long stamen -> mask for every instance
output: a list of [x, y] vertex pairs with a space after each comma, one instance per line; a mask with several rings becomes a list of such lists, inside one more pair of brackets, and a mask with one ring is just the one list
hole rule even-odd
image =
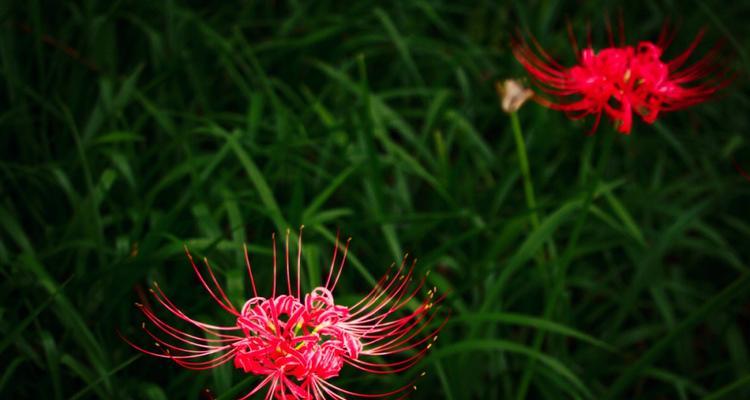
[[204, 278], [199, 269], [195, 263], [192, 256], [185, 245], [185, 250], [186, 252], [192, 267], [202, 285], [213, 299], [223, 308], [234, 315], [237, 315], [237, 312], [233, 305], [229, 302], [215, 278], [211, 269], [210, 265], [207, 264], [207, 268], [218, 290], [223, 296], [227, 303], [219, 299], [218, 297], [210, 287]]
[[253, 297], [258, 297], [258, 293], [256, 287], [252, 271], [251, 263], [249, 258], [247, 246], [246, 244], [243, 244], [244, 251], [244, 255], [247, 269], [250, 280], [253, 293]]
[[529, 74], [531, 79], [546, 96], [533, 96], [534, 100], [546, 107], [564, 112], [572, 119], [579, 119], [593, 114], [596, 119], [589, 134], [597, 129], [602, 113], [612, 119], [618, 132], [629, 135], [633, 125], [633, 114], [638, 114], [645, 123], [653, 123], [661, 112], [682, 109], [705, 101], [735, 79], [727, 63], [717, 62], [720, 58], [720, 46], [716, 46], [695, 63], [687, 67], [682, 67], [692, 55], [706, 32], [700, 30], [687, 49], [670, 61], [662, 61], [662, 55], [675, 36], [664, 26], [656, 43], [642, 41], [636, 46], [624, 45], [624, 26], [620, 13], [617, 27], [620, 44], [616, 44], [612, 25], [607, 18], [606, 25], [610, 47], [595, 52], [589, 40], [589, 47], [579, 51], [570, 27], [571, 46], [578, 55], [578, 64], [571, 67], [563, 67], [550, 56], [532, 35], [528, 44], [522, 35], [513, 39], [513, 53]]
[[276, 244], [275, 233], [272, 233], [272, 237], [273, 257], [273, 275], [272, 294], [272, 298], [276, 298], [276, 286], [277, 264], [277, 259]]
[[286, 272], [287, 290], [288, 288], [287, 294], [292, 295], [290, 272], [289, 249], [289, 243], [290, 229], [287, 228], [285, 238], [285, 262]]
[[[237, 369], [264, 377], [251, 391], [240, 399], [247, 399], [265, 389], [265, 399], [343, 399], [347, 397], [376, 398], [395, 396], [402, 398], [411, 390], [412, 384], [379, 394], [356, 393], [331, 384], [328, 380], [339, 375], [341, 368], [348, 364], [364, 372], [379, 374], [399, 373], [412, 367], [422, 359], [444, 324], [431, 328], [436, 317], [435, 307], [444, 297], [433, 301], [434, 289], [427, 292], [429, 298], [410, 312], [405, 310], [421, 291], [425, 283], [424, 277], [414, 282], [415, 259], [408, 267], [406, 255], [397, 269], [393, 264], [374, 287], [353, 306], [347, 307], [336, 304], [332, 293], [342, 275], [352, 238], [347, 239], [339, 259], [339, 238], [338, 234], [325, 286], [315, 288], [303, 298], [301, 288], [302, 225], [297, 243], [296, 293], [294, 289], [289, 251], [290, 229], [285, 233], [284, 258], [288, 293], [276, 295], [278, 264], [275, 234], [272, 235], [273, 253], [273, 273], [271, 298], [258, 297], [247, 245], [243, 246], [246, 266], [251, 283], [253, 297], [245, 302], [238, 312], [220, 284], [208, 260], [204, 259], [209, 279], [200, 270], [186, 249], [191, 265], [201, 284], [215, 302], [237, 318], [233, 326], [219, 326], [198, 321], [188, 316], [170, 300], [156, 283], [151, 291], [157, 302], [173, 315], [203, 332], [203, 336], [195, 335], [171, 325], [161, 318], [149, 307], [138, 304], [146, 319], [142, 327], [144, 334], [154, 342], [155, 350], [142, 347], [124, 338], [126, 342], [143, 353], [170, 360], [185, 368], [197, 370], [211, 369], [231, 361]], [[407, 352], [399, 360], [387, 361], [381, 357]], [[154, 325], [156, 329], [146, 328], [146, 322]]]
[[301, 266], [302, 244], [302, 232], [305, 225], [300, 225], [299, 232], [297, 248], [297, 298], [301, 300], [301, 283], [300, 276]]
[[328, 288], [329, 286], [337, 256], [339, 245], [339, 231], [337, 231], [334, 246], [334, 250], [326, 282], [324, 286], [324, 287]]
[[352, 238], [348, 238], [346, 242], [343, 254], [336, 277], [332, 285], [329, 289], [329, 290], [333, 291], [336, 286], [344, 266], [344, 264], [346, 260], [347, 255], [349, 246]]

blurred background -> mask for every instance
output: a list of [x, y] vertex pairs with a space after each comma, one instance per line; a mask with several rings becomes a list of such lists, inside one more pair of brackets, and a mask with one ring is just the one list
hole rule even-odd
[[[305, 225], [303, 288], [316, 286], [330, 260], [337, 230], [352, 240], [348, 263], [336, 292], [337, 301], [349, 305], [368, 291], [374, 280], [406, 253], [418, 258], [417, 270], [448, 296], [443, 307], [453, 314], [427, 358], [409, 373], [372, 377], [346, 367], [335, 383], [350, 390], [370, 393], [393, 389], [426, 372], [411, 397], [429, 399], [750, 399], [750, 280], [748, 276], [750, 183], [736, 167], [750, 169], [747, 73], [750, 69], [750, 7], [745, 2], [663, 1], [637, 3], [620, 1], [385, 1], [380, 3], [331, 1], [55, 1], [0, 1], [0, 355], [0, 397], [10, 399], [231, 399], [250, 390], [259, 381], [228, 366], [196, 373], [134, 351], [116, 333], [146, 343], [135, 302], [154, 279], [187, 312], [205, 321], [232, 323], [197, 283], [182, 249], [185, 243], [195, 255], [209, 257], [234, 304], [241, 304], [249, 295], [241, 244], [248, 243], [260, 287], [271, 283], [271, 235]], [[720, 42], [738, 79], [714, 101], [663, 116], [652, 126], [637, 120], [631, 136], [616, 134], [607, 120], [589, 137], [590, 121], [574, 121], [531, 102], [519, 110], [541, 223], [530, 225], [509, 117], [499, 110], [494, 81], [527, 76], [510, 52], [509, 43], [518, 28], [531, 34], [555, 57], [570, 66], [575, 60], [565, 27], [568, 20], [580, 43], [586, 43], [587, 25], [594, 47], [607, 45], [607, 19], [616, 24], [620, 14], [628, 43], [655, 39], [666, 22], [678, 32], [664, 59], [678, 55], [704, 26], [708, 32], [691, 62]], [[614, 140], [608, 162], [601, 161], [606, 138]]]

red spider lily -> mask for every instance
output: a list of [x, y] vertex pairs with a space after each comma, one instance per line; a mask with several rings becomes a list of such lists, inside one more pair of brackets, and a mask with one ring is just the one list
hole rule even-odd
[[[618, 132], [629, 134], [632, 127], [633, 112], [637, 114], [647, 123], [653, 123], [661, 112], [679, 110], [707, 100], [732, 80], [727, 68], [720, 59], [719, 48], [715, 47], [701, 59], [688, 66], [684, 65], [703, 37], [705, 32], [700, 32], [685, 51], [670, 61], [661, 60], [663, 53], [673, 39], [664, 29], [656, 43], [643, 41], [634, 46], [627, 45], [611, 46], [597, 52], [590, 45], [577, 54], [578, 64], [570, 68], [562, 66], [547, 53], [536, 40], [532, 40], [534, 49], [523, 40], [514, 42], [513, 52], [518, 61], [522, 64], [542, 91], [552, 96], [554, 100], [536, 96], [537, 101], [550, 108], [564, 111], [574, 119], [595, 115], [596, 119], [591, 132], [595, 132], [603, 112], [613, 119]], [[573, 46], [575, 52], [578, 48], [574, 41]]]
[[[136, 304], [156, 330], [151, 330], [143, 322], [142, 328], [155, 342], [157, 349], [150, 350], [125, 340], [140, 351], [153, 356], [170, 359], [188, 369], [201, 370], [213, 368], [231, 361], [237, 369], [263, 378], [242, 400], [266, 389], [265, 399], [342, 399], [346, 396], [366, 398], [403, 397], [414, 387], [412, 383], [388, 392], [375, 394], [356, 393], [336, 386], [327, 380], [338, 376], [345, 363], [368, 373], [382, 374], [399, 373], [415, 365], [432, 345], [445, 321], [436, 328], [429, 328], [436, 315], [434, 307], [442, 302], [443, 296], [435, 298], [435, 289], [429, 290], [427, 298], [412, 311], [406, 311], [406, 305], [415, 300], [425, 283], [424, 277], [414, 282], [414, 263], [407, 267], [405, 258], [392, 274], [386, 274], [368, 294], [353, 306], [336, 305], [332, 294], [343, 269], [349, 245], [347, 240], [341, 259], [338, 260], [338, 238], [325, 284], [303, 295], [300, 289], [300, 264], [302, 245], [301, 230], [297, 253], [296, 290], [292, 288], [289, 257], [289, 232], [286, 238], [285, 254], [287, 294], [276, 294], [277, 257], [274, 238], [272, 295], [267, 298], [258, 295], [246, 246], [244, 252], [253, 295], [239, 310], [232, 304], [219, 284], [208, 261], [204, 259], [205, 273], [196, 265], [186, 247], [186, 253], [199, 280], [212, 299], [236, 319], [235, 325], [221, 326], [197, 321], [186, 314], [170, 300], [156, 283], [151, 291], [157, 302], [172, 314], [201, 331], [203, 335], [195, 335], [167, 323], [147, 305]], [[386, 362], [381, 357], [403, 353], [398, 360]]]

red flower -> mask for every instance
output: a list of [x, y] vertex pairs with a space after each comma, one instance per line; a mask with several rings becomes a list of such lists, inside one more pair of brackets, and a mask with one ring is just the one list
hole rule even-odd
[[683, 67], [703, 36], [702, 30], [684, 52], [669, 62], [662, 60], [663, 52], [671, 41], [664, 32], [656, 43], [642, 41], [636, 46], [612, 46], [596, 52], [590, 45], [577, 55], [578, 65], [566, 68], [551, 58], [537, 42], [533, 40], [536, 53], [523, 39], [514, 43], [513, 52], [518, 61], [522, 64], [543, 91], [552, 96], [554, 100], [538, 97], [537, 101], [550, 108], [567, 112], [574, 119], [593, 115], [597, 117], [591, 132], [596, 131], [602, 112], [613, 119], [618, 132], [629, 134], [632, 127], [633, 112], [637, 114], [647, 123], [654, 123], [660, 112], [677, 110], [705, 101], [731, 80], [726, 66], [722, 66], [717, 47], [692, 65]]
[[[341, 260], [337, 261], [338, 239], [325, 285], [303, 295], [300, 290], [301, 230], [298, 244], [296, 290], [292, 290], [292, 281], [290, 277], [288, 232], [285, 251], [287, 286], [287, 294], [276, 294], [276, 253], [274, 244], [274, 274], [272, 294], [267, 298], [258, 295], [246, 247], [245, 254], [253, 295], [239, 310], [232, 304], [219, 284], [208, 262], [204, 260], [207, 273], [202, 273], [186, 250], [193, 268], [204, 288], [215, 302], [236, 319], [235, 325], [221, 326], [200, 322], [190, 317], [174, 304], [156, 283], [151, 291], [158, 303], [175, 316], [203, 332], [195, 335], [167, 323], [146, 305], [136, 304], [157, 331], [153, 331], [143, 322], [142, 328], [155, 342], [158, 349], [150, 350], [127, 341], [130, 345], [149, 355], [170, 359], [185, 368], [197, 370], [210, 369], [231, 361], [238, 370], [263, 377], [259, 383], [241, 399], [246, 399], [264, 389], [266, 399], [342, 399], [346, 396], [377, 398], [403, 394], [412, 388], [410, 384], [385, 393], [373, 394], [355, 393], [336, 386], [327, 380], [338, 376], [345, 363], [363, 371], [378, 374], [400, 373], [415, 365], [430, 347], [442, 325], [427, 331], [435, 316], [435, 307], [444, 297], [434, 299], [435, 289], [427, 291], [428, 297], [412, 311], [406, 311], [406, 305], [413, 301], [425, 284], [424, 276], [415, 286], [413, 281], [414, 263], [406, 268], [406, 258], [392, 274], [384, 276], [370, 292], [356, 304], [348, 307], [336, 304], [332, 293], [343, 268], [348, 248], [348, 240]], [[384, 362], [382, 356], [407, 353], [396, 361]]]

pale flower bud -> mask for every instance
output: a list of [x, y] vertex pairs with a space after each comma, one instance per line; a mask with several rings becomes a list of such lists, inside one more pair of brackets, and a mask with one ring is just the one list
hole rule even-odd
[[523, 86], [518, 80], [512, 79], [507, 79], [501, 82], [496, 82], [496, 89], [500, 99], [502, 110], [507, 113], [514, 113], [528, 100], [534, 95], [533, 91]]

